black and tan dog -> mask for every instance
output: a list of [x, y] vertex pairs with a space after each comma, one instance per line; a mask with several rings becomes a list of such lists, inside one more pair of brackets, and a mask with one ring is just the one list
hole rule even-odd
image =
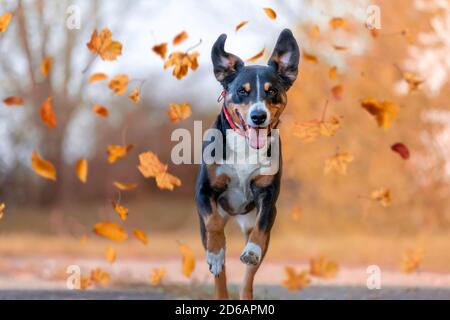
[[[224, 50], [226, 35], [220, 35], [212, 49], [212, 59], [215, 76], [224, 88], [223, 96], [224, 104], [221, 112], [212, 128], [222, 132], [223, 141], [213, 139], [203, 145], [204, 150], [215, 143], [220, 145], [223, 151], [223, 160], [233, 157], [234, 161], [219, 161], [207, 164], [203, 162], [198, 175], [196, 187], [196, 202], [200, 218], [201, 235], [210, 270], [215, 277], [216, 299], [228, 299], [225, 270], [225, 239], [224, 228], [229, 218], [235, 217], [246, 237], [246, 244], [241, 256], [241, 261], [247, 265], [245, 279], [240, 293], [241, 299], [252, 299], [254, 277], [266, 253], [270, 237], [270, 232], [276, 216], [276, 202], [279, 194], [281, 174], [281, 162], [277, 171], [270, 174], [262, 174], [260, 161], [252, 161], [252, 157], [268, 156], [281, 150], [271, 150], [274, 130], [287, 103], [286, 93], [297, 77], [300, 54], [297, 43], [290, 30], [284, 29], [280, 35], [267, 66], [246, 66], [240, 58]], [[240, 160], [245, 156], [245, 162]]]

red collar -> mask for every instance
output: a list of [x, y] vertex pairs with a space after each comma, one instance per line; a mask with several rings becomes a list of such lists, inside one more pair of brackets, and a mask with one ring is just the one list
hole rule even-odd
[[223, 90], [220, 95], [218, 99], [218, 102], [224, 100], [223, 106], [222, 109], [225, 117], [227, 121], [230, 126], [234, 131], [242, 136], [246, 136], [245, 131], [238, 125], [234, 122], [226, 107], [225, 100], [226, 92], [227, 91]]

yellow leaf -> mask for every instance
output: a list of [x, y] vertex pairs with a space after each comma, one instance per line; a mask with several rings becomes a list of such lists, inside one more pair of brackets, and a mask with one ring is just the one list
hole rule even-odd
[[101, 105], [97, 104], [93, 106], [92, 112], [93, 112], [99, 116], [103, 117], [107, 117], [109, 114], [109, 110], [105, 107]]
[[0, 33], [2, 33], [6, 32], [10, 23], [12, 16], [13, 15], [9, 12], [7, 12], [0, 16]]
[[313, 64], [317, 64], [318, 62], [318, 58], [314, 55], [304, 52], [303, 53], [303, 58], [307, 61]]
[[107, 79], [109, 77], [104, 73], [96, 73], [91, 75], [88, 81], [89, 84], [100, 81], [103, 81]]
[[316, 38], [320, 37], [320, 29], [318, 25], [313, 25], [313, 26], [310, 31], [309, 33], [312, 38]]
[[81, 290], [85, 290], [92, 286], [93, 284], [93, 283], [90, 277], [81, 277], [80, 282], [80, 288]]
[[310, 279], [307, 271], [304, 271], [296, 272], [294, 268], [289, 266], [285, 266], [285, 272], [287, 277], [282, 283], [287, 289], [292, 291], [299, 290], [303, 289], [309, 285], [311, 281]]
[[341, 123], [341, 118], [337, 116], [332, 116], [327, 120], [321, 121], [320, 126], [320, 133], [322, 136], [329, 137], [333, 136], [340, 127]]
[[40, 113], [42, 121], [50, 128], [55, 128], [57, 125], [57, 120], [56, 115], [53, 110], [52, 101], [52, 97], [48, 97], [41, 106]]
[[390, 128], [392, 122], [396, 119], [399, 109], [398, 105], [392, 102], [388, 101], [379, 102], [372, 98], [367, 98], [361, 102], [361, 106], [372, 115], [374, 116], [376, 120], [379, 127], [386, 129]]
[[391, 193], [389, 189], [383, 188], [372, 191], [370, 196], [372, 200], [379, 202], [383, 207], [388, 207], [391, 205], [392, 201]]
[[181, 269], [182, 274], [188, 278], [190, 278], [191, 275], [195, 268], [196, 264], [195, 256], [194, 255], [192, 251], [187, 245], [181, 244], [180, 243], [179, 248], [180, 252], [182, 256], [182, 271]]
[[188, 103], [184, 102], [185, 103], [178, 104], [174, 103], [170, 103], [168, 112], [168, 116], [171, 122], [176, 123], [186, 119], [190, 117], [192, 114], [191, 106]]
[[237, 26], [236, 24], [235, 31], [235, 32], [239, 31], [241, 28], [247, 24], [248, 24], [249, 21], [241, 21]]
[[99, 285], [104, 286], [108, 284], [110, 280], [110, 276], [108, 272], [105, 271], [100, 268], [97, 268], [91, 271], [90, 279], [94, 284], [98, 284]]
[[4, 214], [4, 211], [6, 207], [5, 203], [0, 203], [0, 219], [2, 219]]
[[81, 159], [77, 161], [76, 166], [76, 174], [80, 181], [84, 183], [86, 183], [88, 175], [88, 163], [86, 159]]
[[188, 35], [187, 32], [183, 31], [182, 31], [174, 37], [172, 43], [174, 46], [179, 44], [188, 39]]
[[133, 88], [129, 96], [129, 100], [135, 103], [139, 103], [140, 101], [140, 93], [138, 88]]
[[57, 177], [56, 170], [53, 164], [50, 162], [41, 158], [40, 158], [39, 154], [35, 151], [33, 151], [32, 156], [32, 167], [36, 174], [46, 179], [56, 181]]
[[139, 184], [133, 183], [125, 183], [119, 182], [115, 181], [117, 182], [113, 182], [114, 185], [117, 189], [125, 191], [127, 190], [131, 190], [135, 189], [138, 185]]
[[119, 225], [113, 222], [100, 222], [94, 225], [94, 232], [98, 235], [109, 239], [115, 241], [120, 242], [125, 240], [129, 237], [128, 236], [127, 232]]
[[342, 152], [344, 153], [338, 153], [325, 161], [324, 174], [326, 175], [330, 173], [331, 172], [341, 175], [346, 175], [347, 171], [347, 167], [348, 163], [352, 162], [354, 159], [353, 155], [347, 152]]
[[115, 249], [112, 246], [108, 245], [105, 249], [104, 253], [105, 257], [106, 260], [110, 263], [114, 263], [116, 259], [116, 253]]
[[343, 28], [347, 26], [347, 21], [343, 18], [339, 17], [335, 17], [335, 18], [330, 19], [329, 24], [330, 22], [330, 26], [334, 29]]
[[47, 77], [51, 71], [52, 69], [53, 62], [53, 58], [51, 57], [47, 57], [42, 61], [41, 66], [41, 74], [45, 77]]
[[269, 18], [269, 19], [274, 20], [275, 20], [277, 16], [276, 12], [272, 9], [268, 7], [267, 7], [263, 8], [263, 9], [265, 13]]
[[180, 80], [187, 75], [189, 68], [194, 71], [198, 68], [198, 58], [200, 54], [196, 51], [192, 53], [186, 53], [177, 51], [170, 54], [167, 60], [164, 64], [164, 69], [171, 67], [173, 67], [172, 75], [176, 77], [179, 81]]
[[338, 67], [334, 66], [333, 67], [329, 69], [329, 77], [331, 80], [335, 80], [337, 77], [337, 68]]
[[113, 94], [118, 96], [123, 95], [127, 91], [129, 80], [128, 76], [124, 74], [119, 74], [111, 79], [108, 85], [108, 86], [112, 91], [113, 89]]
[[139, 229], [134, 229], [133, 232], [133, 234], [135, 237], [137, 239], [145, 245], [149, 244], [148, 243], [148, 239], [147, 235], [143, 230]]
[[158, 174], [156, 177], [156, 181], [158, 188], [163, 189], [161, 190], [166, 189], [168, 190], [173, 191], [174, 187], [179, 186], [181, 186], [181, 180], [175, 176], [172, 175], [166, 172], [165, 172]]
[[116, 202], [114, 201], [112, 201], [112, 204], [113, 208], [117, 214], [118, 214], [122, 221], [124, 221], [127, 219], [129, 210], [126, 207], [122, 206]]
[[140, 165], [138, 167], [139, 170], [145, 178], [149, 178], [158, 176], [159, 175], [167, 170], [167, 166], [160, 162], [159, 158], [152, 152], [144, 152], [146, 153], [141, 153], [139, 156]]
[[158, 55], [164, 60], [165, 60], [167, 52], [167, 43], [160, 43], [162, 44], [155, 45], [152, 47], [152, 51], [156, 53]]
[[255, 62], [263, 56], [265, 51], [265, 48], [263, 48], [263, 49], [253, 56], [248, 59], [247, 58], [247, 62]]
[[150, 277], [150, 282], [153, 286], [157, 286], [159, 285], [166, 274], [166, 269], [161, 267], [161, 268], [153, 268]]
[[423, 80], [418, 78], [416, 74], [410, 72], [406, 72], [404, 73], [403, 74], [403, 79], [408, 83], [409, 91], [410, 92], [417, 90], [420, 85], [425, 81]]
[[308, 121], [302, 122], [296, 125], [294, 129], [294, 135], [298, 137], [305, 143], [311, 142], [315, 141], [318, 136], [321, 135], [326, 137], [330, 137], [334, 135], [340, 127], [341, 123], [341, 118], [337, 116], [333, 116], [326, 120], [321, 120], [315, 119]]
[[419, 270], [420, 267], [423, 261], [424, 255], [424, 249], [422, 248], [418, 248], [416, 249], [408, 249], [404, 251], [402, 259], [401, 271], [405, 273], [411, 273]]
[[300, 219], [302, 215], [301, 209], [297, 207], [293, 208], [291, 213], [291, 217], [294, 222], [298, 222]]
[[112, 34], [109, 29], [105, 28], [98, 35], [97, 30], [94, 30], [89, 43], [87, 43], [87, 47], [93, 54], [100, 55], [102, 60], [112, 61], [116, 60], [118, 56], [122, 54], [122, 44], [119, 42], [112, 39]]
[[129, 151], [133, 148], [133, 145], [128, 145], [124, 146], [118, 145], [110, 145], [107, 147], [108, 161], [111, 164], [115, 163], [118, 159], [125, 157]]
[[9, 96], [11, 97], [8, 97], [3, 100], [4, 104], [8, 106], [12, 106], [23, 105], [24, 102], [22, 98], [14, 96]]
[[332, 261], [328, 261], [325, 257], [319, 257], [314, 259], [310, 259], [310, 274], [314, 276], [325, 278], [334, 278], [336, 275], [338, 271], [338, 264]]

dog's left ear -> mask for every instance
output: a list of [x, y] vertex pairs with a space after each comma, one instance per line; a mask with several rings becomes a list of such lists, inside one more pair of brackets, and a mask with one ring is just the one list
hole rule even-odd
[[300, 57], [300, 53], [298, 45], [292, 33], [289, 29], [284, 29], [281, 33], [278, 39], [274, 50], [271, 57], [268, 62], [268, 65], [274, 68], [277, 72], [282, 81], [283, 85], [285, 86], [286, 90], [289, 89], [296, 79], [298, 72], [298, 66]]

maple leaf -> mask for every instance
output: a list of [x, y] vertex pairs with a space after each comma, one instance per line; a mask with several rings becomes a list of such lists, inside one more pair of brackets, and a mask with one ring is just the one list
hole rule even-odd
[[129, 237], [128, 236], [127, 232], [119, 225], [113, 222], [100, 222], [94, 225], [94, 232], [98, 235], [109, 239], [115, 241], [120, 242], [125, 240]]
[[108, 159], [108, 163], [112, 164], [116, 162], [117, 160], [126, 156], [127, 154], [134, 146], [130, 144], [131, 145], [123, 145], [125, 146], [117, 145], [109, 145], [107, 148]]
[[347, 152], [341, 152], [343, 153], [338, 153], [335, 155], [329, 158], [325, 161], [324, 172], [325, 176], [331, 172], [333, 172], [340, 175], [346, 175], [347, 171], [347, 165], [354, 160], [354, 156]]
[[77, 161], [76, 166], [76, 174], [79, 179], [82, 183], [86, 183], [88, 174], [88, 163], [86, 159], [81, 159]]
[[339, 17], [335, 17], [331, 19], [330, 19], [329, 23], [332, 28], [334, 29], [343, 28], [347, 26], [347, 21], [343, 18]]
[[138, 185], [139, 184], [133, 183], [124, 183], [115, 181], [113, 184], [116, 188], [123, 191], [135, 189]]
[[238, 24], [237, 24], [235, 28], [235, 32], [237, 32], [243, 27], [247, 24], [248, 24], [249, 21], [242, 21]]
[[96, 55], [100, 55], [102, 60], [113, 61], [117, 59], [117, 57], [121, 55], [122, 51], [122, 44], [119, 42], [112, 39], [112, 33], [108, 28], [104, 28], [99, 35], [95, 29], [88, 44], [87, 42], [87, 47], [92, 53]]
[[371, 192], [370, 198], [375, 201], [379, 202], [383, 207], [388, 207], [390, 206], [392, 202], [392, 198], [390, 190], [385, 188], [380, 188], [382, 189], [378, 189]]
[[104, 73], [93, 73], [89, 78], [88, 83], [90, 84], [108, 79], [108, 76]]
[[112, 246], [108, 245], [105, 249], [104, 253], [105, 257], [106, 260], [110, 263], [114, 263], [116, 259], [116, 251]]
[[41, 74], [45, 77], [47, 77], [51, 71], [53, 64], [53, 58], [51, 57], [47, 57], [42, 61], [41, 66]]
[[262, 57], [263, 57], [265, 50], [265, 48], [263, 48], [263, 49], [253, 56], [247, 59], [247, 62], [255, 62]]
[[143, 230], [139, 229], [134, 229], [133, 232], [133, 234], [135, 237], [137, 239], [142, 243], [145, 245], [149, 244], [148, 243], [148, 239], [147, 235]]
[[93, 112], [97, 115], [103, 117], [107, 117], [109, 114], [109, 110], [105, 107], [101, 105], [97, 104], [93, 106], [92, 112]]
[[166, 274], [166, 269], [161, 267], [162, 268], [156, 268], [152, 269], [152, 270], [149, 281], [150, 281], [151, 285], [156, 286], [158, 286], [159, 285]]
[[289, 266], [285, 266], [285, 272], [287, 277], [282, 283], [287, 289], [292, 291], [299, 290], [303, 289], [309, 285], [311, 281], [307, 271], [304, 271], [296, 272], [294, 268]]
[[265, 13], [269, 19], [274, 20], [278, 17], [277, 16], [276, 12], [272, 9], [268, 7], [267, 7], [263, 8], [263, 9]]
[[133, 102], [134, 103], [139, 103], [140, 101], [140, 95], [139, 88], [135, 88], [133, 89], [132, 89], [130, 94], [129, 96], [129, 100]]
[[159, 44], [152, 47], [152, 51], [156, 53], [158, 55], [159, 55], [164, 61], [166, 57], [168, 44], [164, 42], [164, 43]]
[[327, 278], [334, 278], [336, 275], [338, 271], [338, 267], [337, 263], [328, 260], [324, 257], [321, 256], [321, 257], [310, 259], [310, 274], [318, 277]]
[[192, 251], [188, 246], [184, 244], [180, 244], [179, 247], [180, 253], [182, 256], [182, 271], [181, 269], [182, 274], [188, 278], [190, 278], [191, 275], [195, 268], [196, 264], [196, 262], [195, 257]]
[[112, 201], [112, 206], [116, 213], [118, 214], [122, 221], [124, 221], [127, 219], [129, 210], [126, 207], [122, 206], [118, 203], [114, 201]]
[[48, 97], [41, 106], [40, 113], [42, 121], [50, 128], [55, 128], [57, 125], [57, 120], [55, 112], [53, 111], [52, 98], [53, 97]]
[[182, 31], [173, 38], [172, 43], [174, 46], [179, 44], [183, 42], [187, 39], [188, 39], [188, 35], [186, 31]]
[[196, 51], [192, 53], [188, 53], [177, 51], [170, 54], [167, 60], [164, 64], [164, 70], [170, 67], [174, 67], [172, 73], [178, 80], [180, 80], [187, 75], [189, 68], [194, 71], [198, 68], [198, 58], [200, 54]]
[[180, 104], [172, 103], [169, 104], [168, 116], [171, 122], [176, 123], [186, 119], [190, 117], [192, 114], [191, 106], [186, 102]]
[[0, 219], [2, 219], [4, 215], [4, 211], [6, 207], [5, 203], [0, 203]]
[[388, 101], [379, 102], [372, 98], [367, 98], [361, 102], [361, 106], [368, 112], [375, 117], [376, 120], [379, 127], [386, 129], [390, 128], [392, 122], [396, 119], [399, 109], [398, 105], [392, 102]]
[[409, 88], [409, 92], [412, 92], [418, 89], [421, 84], [424, 83], [424, 80], [418, 78], [416, 74], [409, 72], [404, 72], [403, 74], [403, 78], [407, 83]]
[[406, 160], [410, 158], [410, 152], [408, 148], [405, 144], [401, 143], [395, 143], [395, 144], [391, 146], [391, 150], [397, 153], [401, 156], [402, 159]]
[[51, 180], [56, 181], [57, 177], [56, 170], [53, 164], [50, 162], [46, 160], [42, 159], [36, 151], [33, 151], [32, 156], [32, 167], [35, 173], [43, 178]]
[[22, 98], [14, 96], [9, 96], [11, 97], [8, 97], [3, 100], [4, 104], [8, 106], [12, 106], [23, 105], [24, 101]]
[[403, 254], [402, 259], [401, 271], [405, 273], [411, 273], [417, 271], [420, 267], [423, 261], [424, 256], [424, 252], [423, 248], [419, 248], [415, 249], [409, 249], [405, 250]]
[[8, 12], [7, 12], [0, 16], [0, 33], [2, 33], [6, 32], [10, 23], [12, 17], [12, 13]]
[[127, 90], [129, 81], [129, 77], [127, 75], [123, 74], [119, 74], [111, 79], [108, 85], [108, 86], [112, 91], [113, 89], [114, 94], [119, 96], [124, 94]]

